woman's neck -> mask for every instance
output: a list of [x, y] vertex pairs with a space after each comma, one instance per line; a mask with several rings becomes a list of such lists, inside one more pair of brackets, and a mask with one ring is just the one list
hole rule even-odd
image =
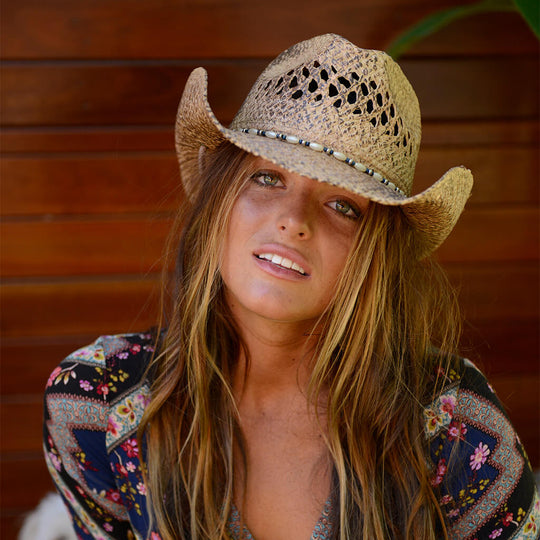
[[241, 335], [248, 357], [242, 352], [236, 366], [233, 383], [233, 388], [239, 402], [248, 403], [250, 407], [263, 407], [284, 398], [299, 394], [306, 396], [316, 344], [318, 337], [312, 333], [312, 324], [298, 324], [252, 319], [239, 324]]

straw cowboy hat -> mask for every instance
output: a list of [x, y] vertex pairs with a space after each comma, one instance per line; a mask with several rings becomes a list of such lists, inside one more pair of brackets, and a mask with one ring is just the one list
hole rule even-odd
[[413, 176], [421, 138], [420, 112], [416, 94], [398, 65], [384, 52], [359, 48], [339, 35], [327, 34], [294, 45], [278, 56], [259, 76], [229, 128], [222, 126], [213, 113], [207, 99], [207, 74], [203, 68], [196, 68], [189, 77], [179, 106], [176, 124], [176, 147], [183, 184], [189, 197], [194, 198], [198, 191], [198, 165], [202, 149], [212, 150], [226, 140], [254, 155], [262, 157], [287, 170], [344, 188], [380, 204], [401, 207], [416, 235], [418, 255], [425, 256], [442, 243], [454, 226], [463, 209], [472, 187], [472, 173], [464, 167], [452, 168], [430, 187], [421, 193], [411, 196]]

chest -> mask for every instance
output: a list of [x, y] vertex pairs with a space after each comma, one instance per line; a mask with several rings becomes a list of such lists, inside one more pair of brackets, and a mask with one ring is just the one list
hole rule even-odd
[[[330, 492], [332, 468], [321, 428], [311, 416], [306, 414], [295, 414], [284, 417], [276, 416], [243, 417], [242, 427], [244, 435], [247, 476], [239, 475], [235, 480], [235, 500], [241, 520], [257, 540], [283, 539], [308, 540], [320, 523]], [[237, 460], [242, 458], [237, 452]]]

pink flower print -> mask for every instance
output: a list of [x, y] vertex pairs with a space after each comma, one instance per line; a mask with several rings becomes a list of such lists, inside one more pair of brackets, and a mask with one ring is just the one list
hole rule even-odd
[[442, 412], [449, 414], [451, 416], [453, 416], [456, 402], [456, 399], [454, 395], [448, 395], [444, 396], [445, 395], [441, 396], [441, 403], [440, 407]]
[[487, 457], [490, 453], [490, 451], [487, 444], [480, 443], [478, 447], [476, 448], [474, 452], [470, 457], [470, 466], [472, 470], [479, 470], [486, 461]]
[[513, 517], [513, 513], [509, 512], [507, 512], [505, 516], [502, 518], [502, 522], [503, 526], [507, 527], [508, 526], [512, 523]]
[[109, 416], [107, 429], [107, 433], [109, 433], [114, 437], [118, 436], [119, 432], [120, 424], [111, 416]]
[[151, 540], [162, 540], [159, 534], [158, 534], [154, 532], [152, 532], [151, 535]]
[[138, 492], [142, 495], [146, 495], [147, 493], [146, 487], [143, 483], [139, 482], [136, 487]]
[[137, 441], [135, 438], [130, 438], [125, 441], [121, 446], [121, 447], [126, 453], [130, 458], [138, 456], [139, 452]]
[[54, 467], [57, 471], [61, 471], [62, 465], [60, 458], [55, 454], [49, 451], [48, 455]]
[[454, 509], [447, 513], [448, 518], [453, 518], [459, 515], [459, 509]]
[[105, 495], [106, 499], [110, 500], [114, 502], [119, 503], [121, 502], [121, 497], [120, 493], [116, 490], [110, 489], [111, 490], [107, 491]]
[[105, 397], [109, 393], [109, 389], [108, 385], [104, 383], [100, 383], [97, 388], [97, 392]]
[[446, 463], [444, 458], [439, 461], [439, 462], [437, 466], [437, 470], [434, 478], [431, 479], [431, 484], [434, 486], [438, 485], [441, 483], [445, 473], [446, 473], [447, 469]]
[[140, 352], [141, 348], [140, 344], [134, 344], [131, 348], [131, 352], [133, 353], [137, 353]]
[[453, 497], [451, 495], [447, 494], [443, 496], [440, 501], [440, 504], [443, 505], [447, 504], [453, 501]]
[[463, 440], [465, 438], [463, 437], [467, 432], [467, 428], [465, 424], [457, 421], [453, 420], [450, 425], [448, 429], [448, 436], [449, 440], [459, 439]]
[[489, 538], [492, 539], [499, 537], [502, 533], [502, 528], [501, 528], [493, 530], [489, 535]]
[[119, 359], [127, 359], [129, 357], [129, 353], [126, 351], [122, 352], [121, 352], [116, 355]]
[[53, 382], [60, 373], [63, 370], [59, 367], [60, 366], [56, 367], [50, 375], [47, 382], [46, 386], [47, 388], [51, 386], [52, 386]]
[[107, 532], [112, 532], [113, 530], [113, 526], [109, 523], [105, 523], [104, 522], [103, 527]]
[[150, 400], [149, 396], [144, 393], [139, 393], [135, 398], [135, 400], [141, 403], [143, 407], [146, 407], [150, 401]]
[[80, 380], [80, 384], [79, 382], [81, 388], [86, 391], [89, 391], [93, 389], [93, 387], [89, 381], [85, 380]]
[[136, 468], [135, 464], [131, 461], [129, 461], [128, 463], [127, 461], [126, 467], [127, 471], [131, 472], [132, 474], [136, 469]]

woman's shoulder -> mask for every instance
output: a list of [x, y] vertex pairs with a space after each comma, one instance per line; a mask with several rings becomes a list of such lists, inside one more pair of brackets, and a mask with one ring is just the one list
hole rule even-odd
[[52, 372], [47, 382], [45, 396], [48, 413], [57, 418], [84, 415], [87, 430], [106, 431], [106, 441], [109, 448], [124, 439], [136, 430], [149, 399], [149, 383], [146, 376], [148, 366], [154, 353], [156, 339], [150, 332], [101, 336], [91, 344], [77, 350], [66, 357]]
[[46, 385], [47, 393], [56, 392], [85, 395], [106, 400], [128, 387], [141, 381], [145, 373], [155, 347], [155, 340], [150, 333], [103, 335], [92, 343], [77, 350], [65, 357], [50, 375]]
[[438, 377], [443, 383], [431, 402], [424, 408], [425, 432], [429, 442], [429, 451], [433, 469], [431, 483], [439, 491], [441, 508], [448, 519], [450, 527], [450, 538], [486, 538], [535, 537], [534, 523], [540, 518], [540, 505], [530, 464], [522, 444], [499, 399], [483, 373], [471, 361], [460, 359], [449, 368], [439, 370]]

